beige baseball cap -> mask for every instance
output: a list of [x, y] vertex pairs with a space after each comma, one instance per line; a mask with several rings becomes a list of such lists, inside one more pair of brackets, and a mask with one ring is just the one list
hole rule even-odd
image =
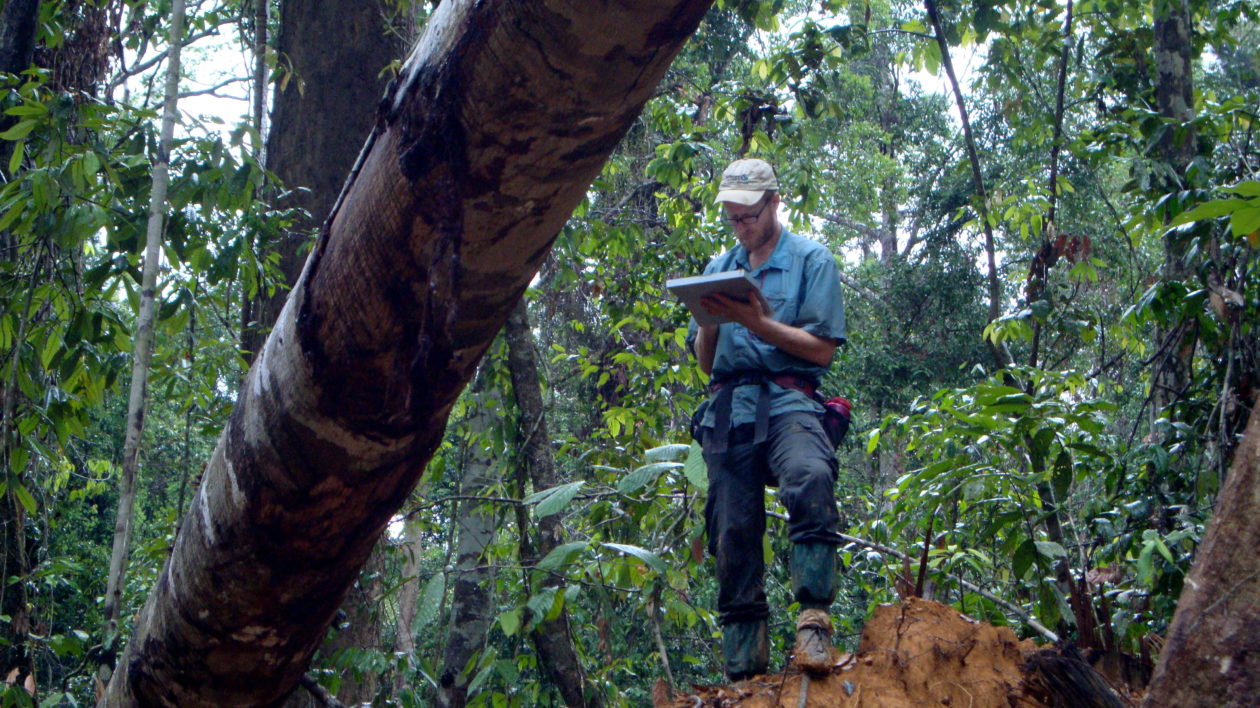
[[764, 160], [756, 159], [741, 159], [731, 163], [723, 173], [715, 203], [731, 202], [744, 205], [752, 205], [758, 202], [767, 190], [777, 191], [779, 187], [773, 168]]

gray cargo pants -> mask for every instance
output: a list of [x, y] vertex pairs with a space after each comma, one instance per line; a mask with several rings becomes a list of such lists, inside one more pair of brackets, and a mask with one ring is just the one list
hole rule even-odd
[[707, 444], [714, 431], [703, 427], [700, 432], [708, 472], [709, 488], [705, 511], [708, 549], [717, 561], [719, 623], [723, 624], [764, 619], [770, 614], [763, 583], [764, 565], [762, 542], [765, 530], [764, 487], [777, 485], [779, 499], [789, 512], [789, 539], [794, 543], [826, 543], [838, 546], [837, 526], [839, 521], [834, 492], [838, 471], [833, 449], [816, 414], [795, 411], [770, 418], [767, 440], [755, 445], [752, 423], [731, 428], [726, 453], [710, 455]]

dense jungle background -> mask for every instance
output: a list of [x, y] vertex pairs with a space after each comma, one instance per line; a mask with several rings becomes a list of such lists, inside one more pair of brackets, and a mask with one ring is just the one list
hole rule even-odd
[[[1252, 260], [1260, 246], [1260, 6], [1247, 0], [717, 0], [558, 237], [541, 270], [455, 407], [441, 447], [364, 567], [290, 705], [469, 706], [645, 705], [658, 678], [676, 687], [722, 680], [712, 561], [703, 554], [704, 469], [687, 427], [707, 383], [683, 345], [688, 313], [662, 289], [666, 278], [694, 274], [733, 240], [712, 203], [718, 174], [735, 156], [761, 156], [779, 169], [789, 228], [827, 243], [841, 264], [850, 334], [822, 388], [854, 402], [855, 425], [840, 452], [846, 571], [833, 613], [848, 649], [877, 605], [917, 593], [1043, 642], [1049, 634], [1154, 661], [1260, 389], [1260, 275]], [[181, 525], [242, 382], [377, 116], [377, 103], [439, 2], [431, 0], [133, 0], [5, 0], [0, 45], [0, 543], [1, 705], [90, 705], [109, 678]], [[783, 524], [772, 519], [767, 543], [774, 657], [783, 657], [792, 634]]]

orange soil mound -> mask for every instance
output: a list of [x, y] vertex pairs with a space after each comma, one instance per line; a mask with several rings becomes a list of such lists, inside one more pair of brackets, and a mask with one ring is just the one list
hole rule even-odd
[[[880, 607], [862, 633], [858, 655], [842, 655], [829, 676], [810, 680], [806, 705], [810, 708], [915, 708], [926, 706], [949, 706], [953, 708], [1036, 708], [1046, 704], [1024, 694], [1021, 666], [1038, 648], [1031, 640], [1020, 641], [1008, 627], [997, 627], [965, 617], [949, 606], [913, 597], [900, 605]], [[730, 686], [698, 687], [695, 694], [675, 698], [674, 708], [800, 708], [801, 674], [792, 670], [783, 674], [762, 676]]]

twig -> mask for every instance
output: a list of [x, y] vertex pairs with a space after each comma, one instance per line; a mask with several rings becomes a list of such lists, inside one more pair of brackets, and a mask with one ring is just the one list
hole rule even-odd
[[309, 675], [303, 675], [300, 681], [301, 686], [305, 688], [318, 703], [326, 708], [348, 708], [332, 695], [313, 678]]
[[873, 301], [878, 303], [891, 310], [892, 306], [879, 295], [865, 286], [840, 271], [839, 276], [841, 283], [851, 288], [859, 294]]
[[196, 89], [180, 92], [178, 96], [181, 99], [194, 96], [203, 95], [211, 95], [222, 98], [229, 98], [235, 100], [246, 100], [245, 98], [236, 96], [227, 96], [217, 93], [218, 90], [237, 83], [244, 83], [250, 80], [246, 77], [236, 77], [227, 79], [215, 85], [200, 89]]
[[659, 598], [660, 588], [659, 584], [650, 597], [647, 609], [649, 613], [654, 638], [657, 645], [667, 684], [667, 695], [672, 703], [674, 697], [674, 681], [666, 647], [661, 631], [657, 605]]

